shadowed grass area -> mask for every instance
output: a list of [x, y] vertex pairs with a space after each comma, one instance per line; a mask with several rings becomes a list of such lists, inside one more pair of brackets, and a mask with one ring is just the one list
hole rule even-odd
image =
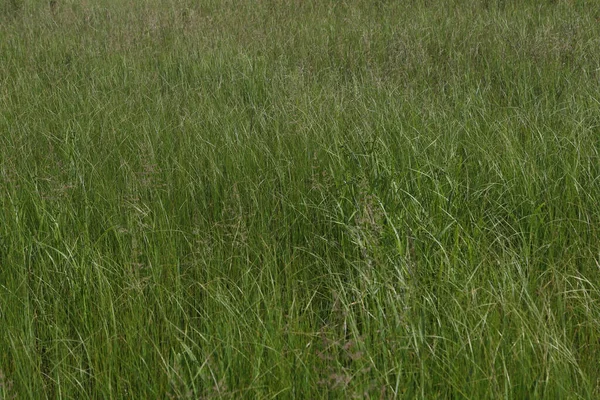
[[600, 10], [595, 1], [518, 2], [514, 1], [228, 1], [150, 0], [133, 4], [118, 2], [11, 0], [0, 7], [0, 398], [549, 398], [598, 398], [600, 391]]

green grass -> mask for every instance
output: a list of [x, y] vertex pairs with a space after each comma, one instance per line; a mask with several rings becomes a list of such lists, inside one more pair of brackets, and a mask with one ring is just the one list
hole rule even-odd
[[600, 397], [600, 10], [596, 1], [443, 1], [149, 0], [144, 2], [8, 0], [0, 5], [0, 398], [195, 398], [499, 398], [591, 399]]

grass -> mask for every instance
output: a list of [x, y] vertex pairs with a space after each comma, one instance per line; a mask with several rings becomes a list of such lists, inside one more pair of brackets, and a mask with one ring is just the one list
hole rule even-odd
[[362, 1], [231, 1], [149, 0], [142, 2], [9, 0], [0, 10], [0, 398], [536, 398], [599, 398], [600, 387], [600, 10], [595, 1]]

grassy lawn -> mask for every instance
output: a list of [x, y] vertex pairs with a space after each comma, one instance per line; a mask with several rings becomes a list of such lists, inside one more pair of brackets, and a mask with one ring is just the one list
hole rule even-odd
[[0, 399], [185, 399], [214, 398], [599, 399], [600, 395], [600, 6], [597, 1], [425, 0], [389, 1], [345, 0], [144, 0], [7, 0], [0, 3]]

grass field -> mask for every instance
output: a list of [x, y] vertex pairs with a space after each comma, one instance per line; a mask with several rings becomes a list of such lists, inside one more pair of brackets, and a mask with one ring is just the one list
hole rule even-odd
[[130, 2], [111, 0], [7, 0], [0, 3], [0, 398], [65, 399], [259, 398], [600, 399], [600, 5], [595, 1], [509, 1], [153, 0]]

